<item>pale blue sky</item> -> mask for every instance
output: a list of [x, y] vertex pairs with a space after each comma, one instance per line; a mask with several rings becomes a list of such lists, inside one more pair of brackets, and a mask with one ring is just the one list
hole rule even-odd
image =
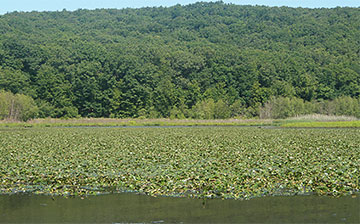
[[[127, 7], [136, 8], [148, 6], [170, 6], [178, 4], [183, 4], [181, 5], [197, 2], [196, 0], [123, 0], [0, 0], [0, 14], [3, 14], [7, 12], [20, 11], [55, 11], [65, 9], [72, 11], [81, 8], [91, 9], [100, 8], [125, 8]], [[279, 6], [301, 7], [316, 8], [325, 7], [330, 8], [340, 6], [360, 7], [360, 0], [223, 0], [227, 3], [232, 3], [240, 5], [256, 5]], [[202, 1], [211, 2], [205, 0]]]

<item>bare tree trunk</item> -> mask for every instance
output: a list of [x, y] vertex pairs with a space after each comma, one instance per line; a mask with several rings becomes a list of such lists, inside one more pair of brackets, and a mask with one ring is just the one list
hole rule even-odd
[[11, 104], [9, 114], [9, 119], [13, 119], [14, 111], [14, 102], [15, 104], [14, 99], [11, 99]]

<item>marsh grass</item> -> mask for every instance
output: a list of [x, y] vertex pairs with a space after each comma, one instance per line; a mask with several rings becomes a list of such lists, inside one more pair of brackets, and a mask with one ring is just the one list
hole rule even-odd
[[301, 122], [285, 123], [280, 126], [282, 127], [295, 127], [302, 128], [300, 127], [313, 128], [360, 128], [360, 121], [358, 120], [354, 121], [333, 121], [323, 122], [319, 121], [311, 122]]
[[356, 128], [360, 127], [360, 121], [358, 118], [351, 116], [342, 116], [328, 115], [316, 114], [312, 114], [310, 115], [306, 115], [298, 116], [277, 121], [280, 125], [282, 127], [305, 127], [310, 128], [314, 127], [315, 128], [319, 127], [328, 128]]
[[190, 119], [168, 119], [164, 118], [160, 119], [142, 119], [138, 118], [134, 119], [130, 118], [123, 119], [105, 118], [87, 118], [65, 119], [55, 119], [51, 118], [31, 120], [27, 122], [21, 122], [13, 120], [4, 120], [0, 121], [0, 127], [23, 127], [27, 128], [34, 127], [99, 127], [144, 126], [269, 126], [292, 127], [359, 127], [359, 119], [355, 117], [347, 116], [322, 115], [320, 114], [312, 114], [310, 115], [297, 116], [291, 118], [274, 120], [270, 119], [222, 119], [212, 120]]
[[308, 114], [310, 115], [305, 115], [297, 116], [285, 119], [283, 120], [286, 121], [299, 121], [303, 122], [318, 121], [326, 122], [333, 121], [354, 121], [359, 120], [359, 119], [353, 116], [339, 116], [333, 115], [315, 114]]
[[49, 118], [45, 119], [37, 119], [31, 120], [27, 122], [5, 121], [0, 121], [0, 127], [59, 127], [82, 126], [148, 126], [264, 126], [272, 124], [272, 120], [247, 119], [228, 119], [206, 120], [184, 119], [128, 119], [96, 118], [89, 118], [67, 119], [56, 119]]

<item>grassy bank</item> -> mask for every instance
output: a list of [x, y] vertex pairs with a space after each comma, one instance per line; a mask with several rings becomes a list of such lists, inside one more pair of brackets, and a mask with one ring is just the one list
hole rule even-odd
[[328, 127], [337, 128], [360, 127], [360, 120], [354, 117], [342, 116], [331, 116], [325, 115], [313, 114], [311, 115], [307, 115], [284, 119], [272, 120], [274, 119], [229, 119], [207, 120], [185, 119], [123, 119], [101, 118], [87, 118], [65, 119], [36, 119], [26, 122], [22, 122], [7, 120], [0, 121], [0, 127], [105, 127], [128, 126], [269, 126], [292, 127]]
[[360, 126], [360, 120], [354, 117], [348, 116], [334, 116], [315, 114], [311, 114], [313, 115], [307, 115], [295, 117], [277, 121], [280, 126], [283, 127], [295, 127], [302, 128], [300, 127], [313, 128], [359, 128]]
[[359, 191], [359, 176], [360, 129], [267, 129], [227, 127], [223, 128], [198, 127], [189, 129], [181, 128], [164, 129], [160, 128], [145, 128], [127, 129], [117, 128], [105, 129], [101, 128], [91, 129], [45, 128], [23, 129], [0, 129], [0, 175], [0, 193], [10, 193], [26, 191], [38, 194], [83, 195], [101, 192], [135, 191], [151, 195], [236, 198], [247, 198], [267, 195], [316, 193], [322, 195], [344, 195]]
[[217, 120], [213, 120], [177, 119], [171, 120], [173, 119], [122, 119], [100, 118], [80, 118], [78, 119], [39, 119], [31, 120], [27, 122], [5, 121], [0, 122], [0, 127], [77, 127], [88, 126], [92, 127], [131, 126], [263, 126], [272, 125], [272, 120], [246, 119], [235, 119]]
[[360, 128], [360, 121], [340, 121], [324, 122], [314, 121], [312, 122], [299, 122], [287, 123], [281, 124], [281, 127], [289, 127], [308, 128]]

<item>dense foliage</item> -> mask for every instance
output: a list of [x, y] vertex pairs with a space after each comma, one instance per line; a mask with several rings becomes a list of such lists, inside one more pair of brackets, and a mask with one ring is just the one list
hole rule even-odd
[[334, 100], [330, 101], [318, 101], [306, 102], [301, 99], [292, 97], [293, 98], [285, 97], [273, 97], [267, 102], [264, 105], [260, 110], [260, 118], [271, 118], [280, 119], [302, 115], [311, 114], [341, 115], [356, 117], [360, 117], [360, 98], [358, 99], [353, 98], [346, 96], [348, 97], [339, 97]]
[[316, 193], [323, 195], [344, 195], [359, 191], [359, 154], [360, 146], [359, 129], [269, 129], [229, 127], [198, 128], [107, 128], [72, 128], [6, 129], [0, 130], [0, 187], [0, 193], [7, 193], [25, 191], [65, 195], [87, 194], [103, 190], [110, 191], [134, 190], [152, 195], [171, 195], [234, 198], [246, 198], [263, 195]]
[[38, 109], [34, 101], [31, 97], [21, 94], [15, 94], [15, 95], [10, 92], [7, 92], [0, 90], [0, 119], [15, 120], [27, 121], [28, 120], [37, 116], [38, 110]]
[[[259, 116], [259, 108], [273, 96], [296, 97], [306, 101], [320, 100], [331, 100], [343, 96], [358, 98], [360, 94], [360, 8], [310, 9], [281, 7], [243, 6], [221, 3], [200, 3], [184, 6], [132, 9], [108, 9], [49, 12], [15, 12], [0, 16], [0, 89], [30, 96], [37, 102], [40, 117], [171, 117], [217, 118], [240, 115]], [[232, 108], [225, 113], [216, 108]]]

